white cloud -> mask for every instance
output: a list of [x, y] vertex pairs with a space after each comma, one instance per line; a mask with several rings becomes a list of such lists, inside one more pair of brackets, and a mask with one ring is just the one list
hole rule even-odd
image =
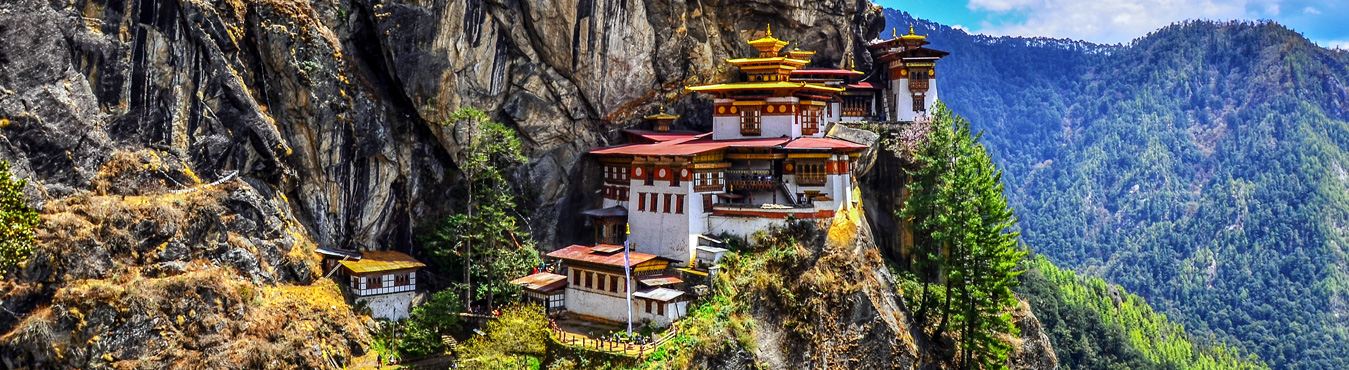
[[1307, 6], [1309, 7], [1304, 8], [1303, 13], [1311, 15], [1317, 15], [1322, 14], [1322, 12], [1316, 8], [1311, 6]]
[[1349, 50], [1349, 40], [1325, 40], [1321, 41], [1315, 41], [1315, 43], [1329, 49]]
[[1223, 20], [1265, 18], [1277, 16], [1280, 12], [1279, 3], [1283, 0], [970, 0], [968, 6], [971, 10], [1024, 15], [1024, 21], [1013, 23], [997, 23], [983, 22], [977, 32], [990, 34], [1005, 35], [1062, 37], [1105, 43], [1126, 42], [1174, 22], [1195, 19]]
[[954, 29], [965, 31], [969, 32], [969, 29], [964, 26], [960, 24], [957, 24], [951, 27]]

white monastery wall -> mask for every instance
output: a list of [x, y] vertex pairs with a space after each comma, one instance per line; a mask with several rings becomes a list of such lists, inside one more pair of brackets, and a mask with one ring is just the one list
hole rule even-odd
[[411, 303], [415, 294], [411, 291], [358, 297], [354, 300], [358, 303], [362, 303], [371, 310], [371, 316], [374, 318], [382, 318], [395, 321], [408, 317]]

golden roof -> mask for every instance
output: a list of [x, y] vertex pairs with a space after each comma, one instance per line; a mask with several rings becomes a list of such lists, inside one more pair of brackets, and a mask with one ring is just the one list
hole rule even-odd
[[766, 35], [762, 38], [750, 41], [747, 42], [760, 51], [761, 56], [777, 55], [780, 49], [785, 46], [789, 42], [772, 37], [771, 30], [771, 24], [766, 29]]
[[924, 40], [927, 36], [919, 35], [915, 35], [913, 26], [911, 23], [909, 31], [909, 34], [901, 36], [900, 38], [906, 40]]
[[341, 264], [347, 268], [353, 273], [358, 274], [377, 272], [421, 268], [427, 266], [406, 254], [394, 251], [361, 251], [362, 258], [359, 260], [347, 260], [341, 261]]
[[650, 115], [644, 117], [645, 119], [654, 120], [668, 119], [672, 120], [680, 117], [680, 115], [676, 115], [666, 114], [664, 106], [661, 106], [658, 114]]

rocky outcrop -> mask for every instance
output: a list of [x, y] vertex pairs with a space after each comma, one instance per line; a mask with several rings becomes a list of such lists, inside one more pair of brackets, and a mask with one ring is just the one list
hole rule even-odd
[[[30, 261], [0, 282], [0, 362], [8, 368], [164, 368], [206, 365], [215, 368], [317, 368], [361, 353], [369, 341], [363, 325], [321, 275], [310, 251], [317, 246], [404, 250], [417, 254], [414, 227], [452, 209], [460, 148], [450, 114], [460, 107], [480, 108], [519, 131], [531, 160], [515, 174], [534, 236], [546, 247], [584, 241], [578, 209], [597, 204], [598, 171], [581, 160], [587, 148], [612, 143], [617, 129], [637, 124], [640, 116], [666, 104], [686, 118], [676, 124], [706, 129], [709, 102], [682, 90], [685, 85], [723, 81], [736, 75], [720, 61], [754, 53], [746, 43], [771, 23], [775, 36], [816, 52], [814, 65], [870, 67], [863, 42], [879, 33], [881, 12], [867, 1], [498, 0], [338, 1], [16, 0], [0, 3], [0, 157], [13, 163], [16, 176], [31, 179], [25, 192], [42, 214], [41, 246]], [[856, 289], [828, 298], [847, 308], [820, 322], [828, 352], [799, 339], [777, 340], [770, 327], [758, 352], [738, 351], [707, 360], [709, 364], [753, 366], [755, 357], [776, 364], [912, 367], [922, 353], [909, 337], [905, 313], [873, 248], [840, 247], [834, 260], [847, 269]]]

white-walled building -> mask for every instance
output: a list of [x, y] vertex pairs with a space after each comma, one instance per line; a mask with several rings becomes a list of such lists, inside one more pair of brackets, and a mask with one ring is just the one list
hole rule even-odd
[[321, 248], [317, 252], [325, 257], [325, 270], [340, 268], [341, 274], [335, 277], [338, 282], [345, 281], [346, 288], [354, 298], [355, 303], [371, 309], [371, 317], [398, 320], [408, 317], [416, 288], [416, 272], [426, 265], [406, 254], [393, 251], [355, 251]]
[[908, 34], [902, 36], [893, 31], [891, 40], [875, 41], [869, 47], [877, 71], [881, 73], [877, 76], [884, 76], [883, 81], [874, 81], [884, 87], [885, 91], [878, 96], [878, 101], [884, 109], [888, 121], [914, 121], [926, 116], [927, 112], [937, 101], [936, 62], [949, 53], [924, 47], [929, 44], [925, 36], [914, 34], [912, 25]]

